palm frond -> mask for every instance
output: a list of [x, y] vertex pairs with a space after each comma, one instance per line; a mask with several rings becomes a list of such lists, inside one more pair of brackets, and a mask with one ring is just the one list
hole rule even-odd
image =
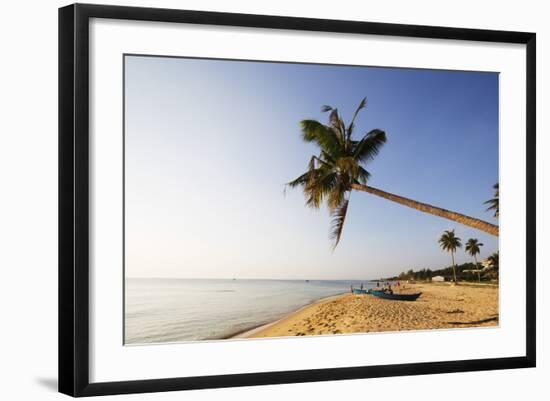
[[386, 135], [384, 131], [379, 129], [374, 129], [369, 132], [358, 142], [354, 141], [354, 150], [353, 154], [355, 159], [360, 162], [365, 162], [373, 159], [379, 152], [381, 148], [387, 141]]
[[289, 182], [288, 182], [284, 185], [283, 194], [285, 197], [288, 188], [293, 189], [299, 187], [303, 187], [305, 193], [305, 189], [307, 185], [310, 180], [311, 173], [312, 172], [308, 171], [307, 172], [301, 175], [295, 179]]
[[330, 154], [338, 155], [340, 144], [339, 139], [333, 130], [316, 120], [302, 120], [300, 123], [301, 126], [302, 138], [305, 142], [314, 142], [318, 144], [321, 149]]
[[312, 156], [308, 165], [309, 174], [308, 181], [306, 185], [309, 187], [313, 187], [315, 184], [316, 175], [315, 166], [315, 156]]
[[366, 107], [367, 99], [365, 98], [367, 97], [363, 98], [355, 112], [351, 121], [348, 127], [347, 132], [348, 138], [351, 138], [352, 133], [355, 125], [355, 121], [359, 113], [362, 109]]
[[325, 196], [330, 195], [333, 191], [338, 182], [337, 178], [337, 174], [329, 170], [319, 169], [310, 174], [314, 175], [312, 180], [310, 176], [307, 183], [304, 187], [304, 193], [306, 196], [306, 205], [313, 208], [317, 209], [320, 207]]
[[329, 118], [329, 125], [335, 130], [342, 145], [345, 145], [346, 140], [345, 133], [345, 127], [343, 122], [338, 112], [338, 109], [334, 108], [331, 112]]
[[342, 157], [337, 160], [335, 164], [343, 178], [349, 177], [348, 180], [351, 183], [352, 180], [357, 178], [358, 173], [359, 165], [356, 160], [352, 157], [348, 156], [349, 157]]
[[330, 154], [324, 150], [322, 150], [321, 153], [320, 157], [322, 160], [328, 164], [334, 165], [336, 163], [336, 159]]
[[465, 249], [468, 254], [472, 256], [474, 256], [480, 253], [480, 248], [484, 245], [478, 241], [478, 240], [474, 238], [470, 238], [466, 243], [465, 245]]
[[455, 235], [454, 230], [446, 230], [443, 234], [438, 241], [442, 249], [447, 251], [454, 252], [458, 248], [462, 247], [461, 239]]
[[337, 108], [333, 108], [329, 116], [329, 122], [332, 127], [338, 127], [340, 120], [340, 119]]
[[495, 189], [495, 193], [494, 198], [491, 199], [485, 202], [483, 203], [491, 205], [485, 210], [488, 211], [494, 210], [494, 217], [499, 217], [499, 183], [497, 183], [492, 187]]
[[337, 175], [338, 179], [334, 182], [331, 190], [328, 194], [327, 199], [327, 203], [330, 210], [338, 208], [342, 203], [345, 199], [346, 193], [350, 191], [351, 189], [350, 185], [344, 180], [343, 180]]
[[308, 171], [295, 179], [285, 184], [285, 186], [292, 188], [295, 188], [299, 186], [304, 186], [309, 180], [309, 178], [310, 172]]
[[349, 199], [344, 199], [340, 205], [332, 211], [331, 234], [331, 239], [333, 240], [333, 244], [332, 248], [335, 249], [339, 242], [341, 238], [346, 217], [349, 203]]
[[359, 165], [356, 179], [357, 183], [364, 185], [367, 185], [367, 183], [370, 177], [370, 173], [365, 169], [361, 166]]
[[333, 110], [333, 108], [331, 106], [327, 105], [323, 105], [321, 108], [321, 112], [327, 112]]
[[499, 253], [497, 252], [489, 256], [488, 259], [491, 267], [497, 269], [499, 268]]

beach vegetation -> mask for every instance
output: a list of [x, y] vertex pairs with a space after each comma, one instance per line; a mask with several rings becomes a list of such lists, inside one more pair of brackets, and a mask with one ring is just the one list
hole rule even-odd
[[480, 252], [480, 249], [483, 245], [483, 243], [480, 243], [477, 239], [473, 238], [471, 238], [466, 242], [465, 246], [465, 250], [469, 255], [473, 257], [478, 276], [478, 280], [480, 283], [481, 279], [479, 266], [477, 260], [477, 256]]
[[497, 183], [493, 186], [494, 192], [494, 197], [484, 202], [484, 204], [488, 204], [490, 206], [485, 210], [490, 211], [494, 211], [494, 217], [498, 218], [499, 216], [499, 183]]
[[494, 253], [488, 257], [489, 264], [491, 268], [497, 271], [499, 270], [499, 252], [496, 252]]
[[[448, 282], [453, 282], [453, 266], [447, 266], [437, 269], [423, 268], [416, 270], [409, 270], [392, 277], [384, 278], [383, 281], [399, 281], [422, 282], [430, 282], [433, 277], [441, 276]], [[476, 267], [473, 262], [468, 262], [454, 266], [458, 283], [459, 282], [479, 282], [478, 277], [471, 272], [476, 269]], [[498, 269], [496, 270], [492, 267], [483, 269], [481, 273], [481, 280], [482, 282], [498, 280]]]
[[454, 230], [446, 230], [442, 235], [438, 241], [442, 249], [450, 253], [451, 254], [453, 271], [453, 280], [456, 284], [457, 280], [456, 273], [456, 269], [454, 255], [457, 249], [462, 247], [461, 239], [455, 235]]

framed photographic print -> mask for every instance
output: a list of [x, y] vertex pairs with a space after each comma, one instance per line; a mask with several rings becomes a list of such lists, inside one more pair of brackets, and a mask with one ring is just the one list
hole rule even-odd
[[59, 9], [59, 391], [74, 396], [83, 396], [533, 367], [535, 358], [535, 33], [530, 33], [191, 11], [77, 4]]

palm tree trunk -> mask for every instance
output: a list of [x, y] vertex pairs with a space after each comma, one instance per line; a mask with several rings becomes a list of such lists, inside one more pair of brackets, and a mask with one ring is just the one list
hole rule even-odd
[[495, 236], [499, 236], [499, 226], [486, 222], [482, 220], [461, 214], [424, 203], [418, 202], [414, 200], [386, 192], [373, 187], [359, 184], [352, 184], [352, 188], [359, 191], [363, 191], [383, 198], [418, 210], [427, 213], [448, 219], [459, 223], [488, 233]]
[[475, 265], [477, 272], [478, 276], [478, 280], [479, 284], [481, 282], [480, 277], [480, 273], [478, 265], [477, 259], [475, 255], [473, 255], [474, 261], [475, 261]]
[[454, 280], [455, 285], [457, 282], [455, 266], [454, 256], [454, 252], [452, 251], [451, 250], [452, 262], [453, 274]]

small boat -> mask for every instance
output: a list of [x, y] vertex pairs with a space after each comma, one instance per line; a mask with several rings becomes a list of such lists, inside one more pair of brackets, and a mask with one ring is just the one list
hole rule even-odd
[[369, 294], [370, 290], [363, 289], [359, 289], [353, 288], [352, 292], [357, 295], [360, 294]]
[[414, 301], [422, 294], [421, 292], [412, 294], [404, 294], [388, 293], [383, 291], [371, 290], [370, 293], [374, 296], [384, 299], [392, 300], [409, 301]]

